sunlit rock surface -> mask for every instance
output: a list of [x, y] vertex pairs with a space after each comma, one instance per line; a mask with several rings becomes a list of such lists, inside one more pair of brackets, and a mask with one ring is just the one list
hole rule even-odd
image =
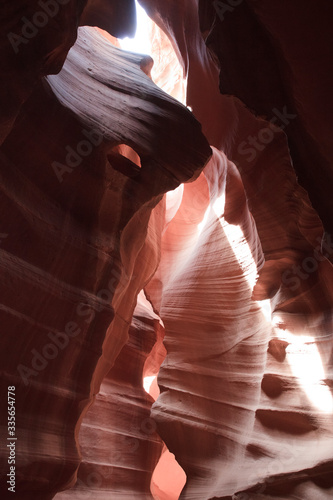
[[[288, 280], [270, 302], [267, 298], [275, 279], [274, 265], [284, 270], [291, 264], [270, 260], [272, 280], [268, 278], [262, 259], [262, 247], [244, 195], [244, 188], [234, 165], [215, 150], [213, 158], [197, 181], [185, 186], [180, 208], [162, 236], [162, 263], [147, 288], [151, 303], [156, 303], [165, 326], [165, 344], [168, 353], [157, 378], [162, 393], [153, 406], [152, 414], [157, 423], [159, 433], [186, 473], [188, 482], [180, 498], [231, 498], [234, 493], [252, 490], [266, 495], [282, 491], [285, 498], [291, 498], [296, 484], [311, 498], [311, 478], [319, 488], [322, 498], [330, 498], [331, 459], [333, 443], [332, 428], [333, 401], [331, 391], [332, 335], [329, 309], [332, 274], [331, 264], [321, 255], [319, 275], [313, 276], [311, 286], [306, 279], [297, 289], [291, 289]], [[297, 209], [306, 211], [306, 201], [300, 196]], [[258, 268], [261, 279], [252, 294]], [[318, 278], [323, 273], [329, 273], [330, 279]]]
[[[160, 272], [166, 291], [157, 293], [159, 273], [147, 287], [152, 289], [156, 280], [155, 299], [166, 327], [165, 342], [168, 354], [160, 372], [159, 381], [163, 393], [153, 407], [162, 437], [186, 471], [189, 480], [181, 498], [231, 497], [238, 490], [240, 498], [258, 498], [281, 493], [283, 498], [312, 497], [315, 490], [318, 497], [327, 498], [331, 497], [332, 452], [332, 269], [328, 259], [332, 258], [332, 241], [330, 237], [322, 244], [323, 228], [310, 203], [308, 196], [297, 184], [284, 131], [286, 123], [270, 122], [256, 116], [234, 97], [221, 95], [216, 86], [216, 73], [218, 69], [199, 36], [193, 35], [193, 26], [198, 25], [195, 3], [186, 2], [158, 4], [147, 0], [145, 4], [156, 21], [176, 40], [187, 70], [188, 82], [187, 102], [199, 119], [210, 142], [222, 148], [235, 163], [241, 176], [237, 183], [227, 182], [225, 221], [240, 227], [239, 217], [242, 212], [242, 184], [248, 201], [247, 206], [255, 220], [256, 232], [246, 238], [249, 246], [257, 236], [266, 259], [252, 297], [262, 304], [263, 316], [248, 322], [251, 339], [268, 319], [268, 337], [265, 332], [256, 343], [255, 355], [244, 355], [249, 377], [252, 363], [260, 353], [261, 342], [267, 342], [267, 355], [257, 375], [261, 380], [261, 389], [256, 392], [254, 383], [243, 384], [243, 405], [233, 405], [239, 391], [231, 391], [224, 414], [213, 433], [203, 415], [209, 415], [213, 401], [222, 399], [230, 377], [236, 371], [241, 384], [242, 372], [231, 368], [229, 377], [224, 376], [219, 388], [219, 396], [207, 401], [212, 382], [200, 390], [200, 383], [204, 385], [204, 376], [195, 384], [194, 377], [204, 359], [206, 376], [212, 370], [213, 360], [221, 358], [223, 351], [204, 358], [204, 351], [211, 348], [210, 322], [221, 313], [220, 305], [211, 305], [219, 297], [218, 266], [225, 252], [214, 253], [208, 250], [213, 244], [210, 237], [204, 248], [204, 257], [196, 259], [196, 267], [190, 257], [195, 252], [193, 239], [182, 255], [178, 241], [188, 233], [192, 224], [201, 224], [201, 232], [210, 219], [196, 220], [200, 204], [193, 193], [183, 205], [183, 211], [193, 216], [183, 218], [172, 245], [164, 234], [165, 246]], [[236, 427], [236, 438], [221, 452], [217, 444], [219, 435], [230, 437], [228, 426]], [[218, 338], [222, 344], [233, 324], [224, 319], [215, 321], [223, 329]], [[237, 312], [237, 301], [232, 298], [232, 310], [240, 324], [245, 315]], [[235, 238], [232, 247], [240, 260], [246, 258]], [[209, 276], [210, 265], [214, 268], [214, 281], [204, 285], [205, 272]], [[331, 216], [329, 209], [330, 198], [326, 195], [321, 202], [327, 204], [327, 217]], [[196, 322], [188, 318], [188, 311], [199, 317]], [[195, 344], [197, 328], [200, 332], [201, 343]], [[232, 362], [237, 363], [237, 354], [230, 351]], [[239, 412], [249, 412], [242, 423]], [[174, 23], [169, 20], [176, 11], [178, 15]], [[188, 404], [186, 397], [195, 399], [196, 403]], [[198, 393], [206, 401], [199, 404]], [[226, 122], [229, 126], [226, 134], [223, 127]], [[248, 409], [246, 393], [252, 406]], [[240, 326], [239, 335], [247, 330]], [[193, 189], [198, 181], [185, 189]], [[248, 310], [255, 305], [248, 301]], [[234, 294], [237, 289], [235, 284], [231, 289]], [[190, 357], [196, 347], [197, 355]], [[228, 308], [221, 306], [225, 315]], [[222, 362], [223, 370], [229, 365]], [[242, 304], [246, 311], [246, 298]], [[252, 410], [255, 417], [251, 425]], [[213, 416], [219, 411], [214, 407]]]
[[[2, 95], [1, 201], [2, 335], [2, 395], [14, 384], [17, 392], [17, 494], [19, 499], [68, 499], [241, 500], [327, 500], [333, 497], [333, 437], [332, 262], [331, 131], [330, 28], [331, 6], [324, 0], [313, 6], [300, 2], [177, 0], [140, 0], [153, 20], [150, 32], [155, 68], [150, 58], [122, 52], [113, 37], [133, 33], [135, 22], [133, 1], [87, 1], [61, 5], [61, 32], [52, 22], [15, 58], [6, 33], [24, 16], [33, 16], [33, 3], [16, 8], [4, 1], [1, 49], [4, 54]], [[7, 489], [7, 412], [4, 406], [1, 442], [1, 497], [14, 497]], [[80, 28], [74, 47], [78, 24], [104, 28]], [[176, 102], [175, 98], [189, 106], [194, 114]], [[40, 76], [61, 72], [42, 81]], [[174, 99], [160, 91], [151, 78]]]

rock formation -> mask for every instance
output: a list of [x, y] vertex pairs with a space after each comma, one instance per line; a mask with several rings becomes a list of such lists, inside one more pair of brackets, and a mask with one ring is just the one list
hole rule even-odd
[[[153, 78], [168, 94], [152, 82], [152, 58], [121, 51], [115, 38], [133, 34], [135, 27], [135, 6], [133, 0], [51, 0], [3, 2], [1, 21], [1, 212], [0, 245], [2, 277], [1, 393], [4, 401], [9, 387], [15, 387], [15, 435], [9, 435], [7, 404], [2, 404], [0, 485], [2, 498], [70, 500], [74, 499], [237, 500], [327, 500], [333, 496], [333, 465], [332, 232], [330, 108], [332, 102], [329, 70], [332, 8], [329, 2], [270, 2], [263, 0], [140, 0], [152, 20], [158, 73]], [[8, 441], [15, 450], [15, 472], [10, 472]], [[143, 379], [156, 377], [148, 393], [143, 389]], [[15, 495], [8, 487], [15, 481]]]

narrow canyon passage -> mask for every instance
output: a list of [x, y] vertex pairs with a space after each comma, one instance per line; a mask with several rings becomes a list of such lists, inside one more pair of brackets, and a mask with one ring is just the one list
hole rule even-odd
[[328, 1], [223, 0], [17, 0], [1, 0], [0, 184], [1, 350], [0, 498], [26, 500], [265, 500], [328, 500], [333, 497], [333, 328], [332, 142], [332, 37], [333, 5]]

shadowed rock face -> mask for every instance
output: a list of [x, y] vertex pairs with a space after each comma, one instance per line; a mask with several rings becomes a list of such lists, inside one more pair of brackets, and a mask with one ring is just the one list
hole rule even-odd
[[71, 47], [75, 42], [77, 34], [77, 26], [80, 24], [98, 26], [108, 31], [111, 35], [118, 36], [132, 35], [136, 25], [134, 0], [18, 0], [14, 2], [7, 0], [1, 0], [0, 21], [1, 26], [0, 45], [0, 57], [2, 77], [0, 103], [1, 108], [0, 139], [1, 144], [11, 128], [22, 104], [28, 97], [40, 77], [49, 74], [54, 74], [59, 72]]
[[104, 379], [96, 399], [84, 419], [81, 427], [79, 439], [82, 456], [82, 460], [78, 473], [78, 480], [74, 489], [59, 494], [55, 497], [60, 500], [93, 496], [102, 499], [132, 497], [146, 499], [153, 498], [150, 493], [150, 485], [152, 474], [160, 457], [163, 444], [156, 431], [156, 424], [150, 417], [150, 411], [153, 401], [152, 397], [146, 393], [141, 382], [144, 364], [157, 339], [158, 332], [162, 326], [157, 315], [153, 311], [142, 292], [138, 298], [138, 302], [134, 312], [128, 340], [117, 358], [115, 363]]
[[[327, 231], [332, 234], [333, 230], [332, 220], [333, 206], [330, 192], [333, 181], [332, 166], [333, 152], [331, 136], [331, 116], [333, 109], [332, 92], [333, 76], [326, 63], [333, 58], [333, 35], [330, 27], [333, 16], [333, 6], [331, 2], [321, 0], [317, 2], [287, 1], [248, 0], [232, 2], [213, 2], [209, 0], [199, 0], [200, 24], [207, 46], [218, 59], [220, 68], [219, 77], [221, 93], [237, 96], [256, 114], [262, 115], [282, 128], [287, 135], [294, 167], [300, 183], [308, 192], [311, 202], [319, 214]], [[262, 141], [257, 138], [240, 147], [250, 158], [251, 152], [262, 146]]]
[[[333, 242], [329, 232], [331, 225], [329, 110], [331, 84], [328, 73], [330, 6], [322, 0], [314, 17], [309, 6], [299, 2], [163, 0], [140, 0], [150, 16], [169, 38], [186, 77], [186, 97], [192, 113], [156, 86], [150, 78], [151, 58], [124, 52], [110, 43], [111, 37], [132, 34], [135, 26], [134, 1], [92, 0], [85, 2], [50, 0], [57, 13], [26, 42], [7, 35], [21, 31], [22, 17], [31, 20], [42, 7], [38, 2], [3, 2], [0, 52], [3, 58], [1, 88], [2, 145], [0, 152], [1, 197], [0, 258], [1, 272], [1, 395], [15, 385], [16, 411], [15, 489], [18, 499], [174, 500], [329, 499], [333, 496], [332, 471], [333, 428], [332, 269]], [[0, 486], [2, 498], [14, 498], [8, 490], [7, 406], [2, 407]], [[154, 399], [143, 390], [143, 377], [158, 374], [159, 390], [153, 386]], [[179, 71], [167, 60], [159, 81]], [[180, 96], [184, 83], [167, 86]], [[166, 446], [186, 473], [185, 481]]]
[[[159, 236], [163, 226], [163, 203], [151, 218], [151, 211], [166, 191], [199, 174], [211, 151], [198, 123], [187, 109], [162, 92], [140, 69], [141, 57], [121, 52], [94, 28], [80, 28], [77, 42], [71, 51], [60, 74], [41, 82], [24, 105], [1, 150], [1, 194], [2, 213], [8, 214], [0, 230], [7, 235], [1, 247], [2, 285], [2, 322], [5, 332], [1, 339], [2, 349], [6, 356], [2, 363], [2, 386], [15, 385], [17, 393], [16, 431], [20, 445], [17, 461], [17, 489], [24, 498], [50, 497], [73, 482], [73, 475], [79, 463], [78, 434], [82, 417], [128, 338], [128, 330], [138, 293], [154, 273], [159, 261]], [[115, 147], [126, 153], [126, 148], [140, 155], [140, 168], [131, 160], [118, 154], [117, 169], [112, 166]], [[131, 169], [137, 173], [133, 177], [119, 167], [119, 157]], [[5, 447], [1, 456], [6, 460]]]

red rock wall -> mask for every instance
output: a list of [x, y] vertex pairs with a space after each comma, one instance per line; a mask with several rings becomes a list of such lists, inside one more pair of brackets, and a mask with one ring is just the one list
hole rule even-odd
[[[238, 498], [269, 498], [272, 494], [285, 498], [312, 498], [314, 494], [327, 499], [332, 495], [331, 473], [332, 469], [331, 451], [332, 398], [330, 377], [332, 362], [332, 338], [331, 237], [322, 245], [323, 227], [303, 189], [298, 185], [285, 133], [288, 124], [281, 122], [283, 109], [276, 108], [280, 123], [258, 118], [236, 98], [219, 94], [216, 83], [218, 65], [194, 31], [199, 25], [195, 1], [158, 5], [154, 2], [144, 1], [152, 16], [178, 45], [188, 76], [187, 99], [211, 143], [223, 149], [236, 164], [240, 176], [226, 180], [223, 220], [240, 228], [249, 211], [255, 220], [255, 229], [244, 236], [250, 249], [260, 241], [266, 264], [259, 270], [259, 278], [251, 299], [243, 298], [242, 305], [253, 319], [246, 322], [252, 333], [247, 337], [244, 312], [237, 313], [236, 283], [245, 281], [241, 272], [229, 292], [218, 271], [225, 252], [217, 250], [218, 244], [211, 234], [215, 227], [208, 217], [204, 222], [210, 237], [205, 237], [204, 229], [194, 238], [199, 220], [194, 216], [203, 205], [201, 188], [184, 200], [174, 234], [165, 237], [165, 249], [162, 253], [161, 274], [165, 289], [153, 284], [159, 275], [147, 286], [157, 304], [161, 304], [161, 316], [166, 326], [165, 343], [168, 353], [158, 380], [163, 393], [153, 408], [159, 432], [186, 472], [188, 481], [181, 498], [230, 498], [239, 490]], [[217, 373], [225, 371], [217, 396], [207, 397], [214, 385], [209, 378], [216, 362], [222, 363]], [[269, 331], [265, 335], [266, 315], [256, 319], [253, 308], [270, 298]], [[238, 335], [234, 351], [227, 349], [225, 361], [223, 343], [233, 331], [233, 321], [227, 316], [230, 306]], [[205, 41], [217, 52], [227, 47], [215, 35], [219, 25], [215, 22]], [[242, 383], [243, 391], [228, 390], [228, 379], [242, 381], [242, 370], [235, 367], [246, 364], [245, 377], [253, 373], [253, 379]], [[241, 75], [244, 68], [238, 59], [228, 54], [240, 88], [250, 91]], [[272, 111], [277, 101], [269, 100], [269, 72], [267, 79], [261, 74], [262, 86], [267, 86], [268, 95], [263, 96], [260, 87], [252, 91], [253, 98], [270, 101]], [[175, 242], [189, 231], [194, 239], [183, 254]], [[209, 179], [219, 183], [228, 175], [215, 169]], [[231, 245], [240, 260], [245, 257], [236, 238]], [[251, 368], [262, 347], [267, 350], [267, 357]], [[250, 154], [244, 150], [254, 139], [258, 145]], [[322, 197], [328, 220], [330, 196]], [[211, 322], [220, 346], [212, 345]], [[224, 273], [233, 264], [230, 256], [223, 268]], [[221, 24], [222, 36], [228, 36], [228, 28]], [[218, 447], [219, 437], [226, 441], [222, 450]], [[251, 54], [251, 47], [244, 44], [242, 50]], [[173, 24], [170, 20], [177, 11], [177, 21]], [[242, 32], [235, 30], [232, 34], [236, 38]], [[238, 362], [240, 353], [244, 356], [243, 363]], [[199, 180], [186, 188], [194, 189]], [[221, 63], [220, 73], [222, 80], [224, 67]], [[262, 363], [261, 373], [254, 370]], [[224, 292], [225, 303], [218, 296]], [[255, 347], [251, 355], [251, 338]], [[214, 354], [204, 356], [211, 348]], [[247, 202], [244, 209], [244, 192]], [[255, 111], [262, 113], [259, 105]]]
[[[218, 59], [220, 70], [220, 89], [223, 94], [230, 94], [239, 98], [256, 114], [262, 115], [282, 128], [288, 137], [294, 167], [300, 183], [307, 191], [313, 205], [318, 212], [328, 233], [332, 233], [332, 198], [330, 194], [330, 187], [333, 182], [331, 165], [333, 156], [330, 119], [333, 109], [332, 95], [333, 75], [326, 63], [333, 58], [333, 36], [330, 28], [333, 15], [333, 4], [326, 0], [304, 2], [297, 0], [292, 2], [284, 1], [253, 0], [217, 2], [199, 0], [199, 10], [201, 26], [207, 46]], [[262, 141], [257, 139], [256, 143], [260, 145], [248, 144], [240, 149], [256, 149], [262, 145]]]
[[[125, 56], [94, 28], [81, 28], [78, 39], [60, 74], [41, 82], [23, 106], [13, 128], [3, 144], [1, 152], [2, 196], [2, 232], [7, 235], [1, 246], [2, 286], [1, 314], [4, 333], [1, 338], [1, 347], [6, 356], [2, 363], [2, 395], [8, 386], [16, 385], [16, 433], [19, 444], [16, 466], [16, 488], [22, 498], [52, 498], [56, 492], [73, 484], [79, 463], [78, 434], [83, 416], [128, 338], [128, 329], [139, 292], [154, 273], [159, 261], [159, 235], [163, 226], [163, 203], [151, 219], [151, 212], [165, 192], [184, 181], [197, 176], [210, 155], [210, 149], [191, 113], [156, 87], [140, 68], [142, 57], [129, 54]], [[114, 150], [118, 144], [127, 144], [141, 156], [140, 167]], [[5, 473], [7, 457], [5, 420], [2, 430], [2, 489], [6, 495]], [[145, 460], [153, 465], [155, 459], [148, 456]]]
[[[149, 77], [152, 61], [114, 48], [111, 37], [134, 32], [133, 1], [63, 1], [58, 12], [26, 42], [7, 35], [22, 30], [22, 16], [33, 19], [41, 4], [3, 1], [1, 51], [2, 62], [1, 123], [1, 295], [1, 392], [6, 398], [8, 386], [16, 386], [16, 494], [20, 499], [151, 498], [156, 500], [279, 499], [325, 500], [332, 497], [333, 402], [332, 395], [332, 266], [329, 115], [330, 105], [329, 44], [331, 6], [322, 0], [314, 12], [310, 4], [255, 1], [140, 0], [149, 14], [168, 36], [187, 80], [186, 97], [193, 114], [155, 86]], [[1, 497], [13, 498], [7, 487], [7, 407], [3, 407], [1, 428]], [[143, 377], [158, 374], [159, 393], [155, 387], [156, 402], [142, 390]], [[173, 59], [158, 79], [160, 84], [179, 72]], [[108, 29], [109, 35], [90, 27], [76, 29], [80, 23]], [[170, 86], [174, 95], [182, 95], [182, 83]], [[165, 448], [165, 444], [186, 473], [185, 478]]]

